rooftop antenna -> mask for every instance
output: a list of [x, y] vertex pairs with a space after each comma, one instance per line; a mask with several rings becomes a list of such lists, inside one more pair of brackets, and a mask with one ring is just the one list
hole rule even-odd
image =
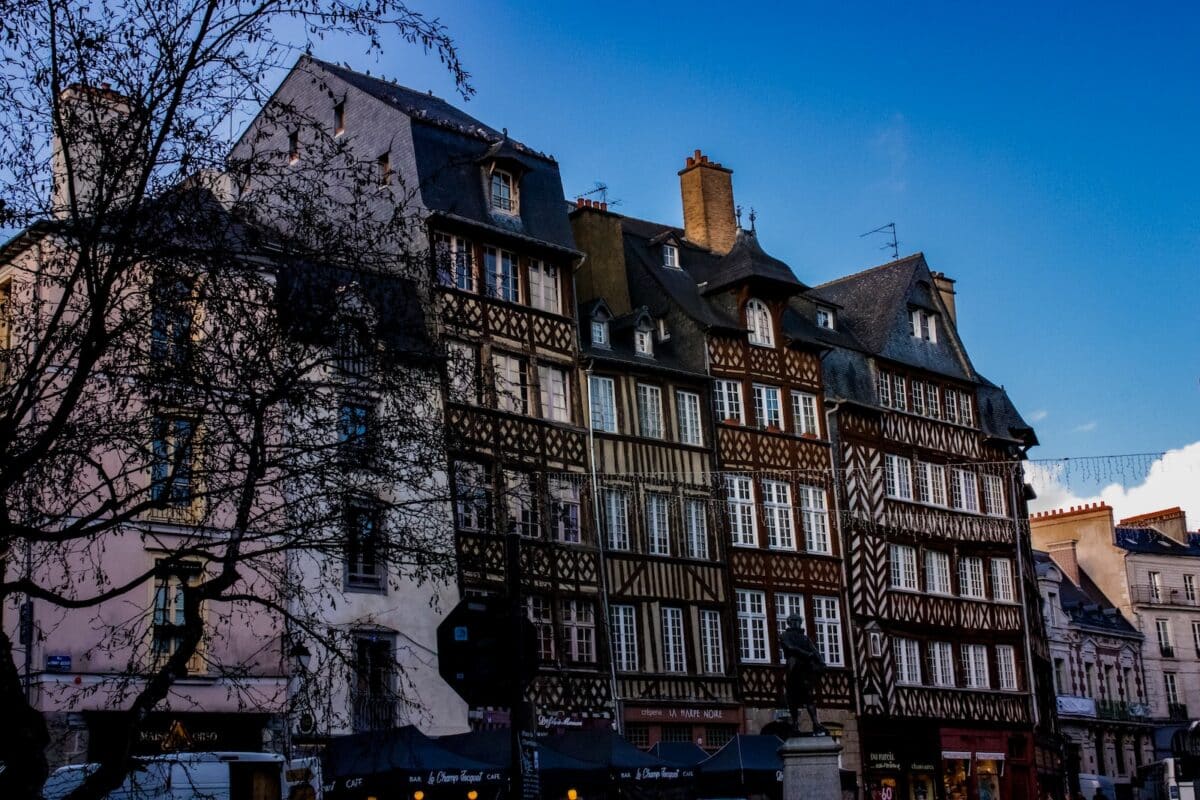
[[611, 205], [618, 205], [622, 202], [619, 200], [609, 200], [608, 194], [609, 188], [603, 181], [596, 181], [592, 189], [579, 195], [581, 197], [587, 197], [593, 195], [599, 195], [599, 201]]
[[879, 249], [892, 249], [892, 260], [898, 260], [898, 242], [896, 234], [896, 226], [893, 221], [860, 235], [860, 239], [878, 233], [885, 233], [890, 231], [891, 237], [890, 241], [881, 246]]

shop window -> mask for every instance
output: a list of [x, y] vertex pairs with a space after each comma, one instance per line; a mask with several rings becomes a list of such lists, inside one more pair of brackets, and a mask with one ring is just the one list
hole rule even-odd
[[702, 746], [706, 749], [712, 751], [719, 749], [730, 742], [737, 733], [737, 727], [734, 725], [710, 725], [706, 727], [704, 740]]
[[624, 732], [624, 738], [631, 744], [640, 749], [647, 749], [650, 745], [650, 735], [649, 726], [644, 724], [626, 724]]
[[[968, 780], [970, 773], [970, 758], [943, 758], [943, 778], [946, 800], [969, 800], [970, 796], [969, 791]], [[988, 800], [999, 800], [994, 797]]]
[[691, 726], [685, 725], [664, 725], [661, 730], [660, 741], [677, 743], [692, 742], [692, 731]]

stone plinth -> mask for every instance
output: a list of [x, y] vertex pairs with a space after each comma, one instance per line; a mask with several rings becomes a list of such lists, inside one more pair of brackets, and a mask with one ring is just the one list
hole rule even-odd
[[841, 746], [828, 736], [802, 736], [789, 738], [778, 750], [784, 765], [783, 788], [783, 800], [842, 800], [839, 764]]

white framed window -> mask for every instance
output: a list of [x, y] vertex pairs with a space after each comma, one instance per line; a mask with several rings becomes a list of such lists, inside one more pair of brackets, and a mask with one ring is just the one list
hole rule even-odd
[[591, 376], [590, 381], [591, 425], [594, 430], [613, 433], [618, 432], [615, 402], [615, 387], [613, 378], [595, 376]]
[[605, 320], [593, 320], [591, 323], [591, 345], [606, 348], [610, 347], [609, 332], [609, 323]]
[[444, 285], [451, 286], [469, 292], [475, 292], [475, 279], [473, 267], [472, 247], [469, 241], [461, 237], [434, 231], [432, 235], [440, 282]]
[[999, 689], [1015, 692], [1018, 688], [1018, 679], [1014, 646], [1008, 645], [998, 645], [995, 649]]
[[925, 504], [946, 507], [946, 499], [945, 467], [938, 465], [918, 462], [914, 465], [915, 485], [914, 495], [916, 500]]
[[[151, 632], [151, 652], [155, 666], [161, 665], [179, 649], [186, 637], [186, 590], [201, 581], [204, 568], [199, 562], [189, 561], [172, 563], [159, 558], [155, 563], [154, 595]], [[364, 564], [361, 558], [355, 558], [348, 552], [347, 579], [348, 585], [376, 588], [382, 585], [382, 576], [377, 576], [373, 559], [369, 562], [370, 572], [356, 573], [355, 566]], [[185, 666], [187, 673], [204, 672], [203, 642]], [[360, 582], [354, 579], [360, 575], [368, 580]]]
[[518, 213], [516, 187], [512, 174], [499, 169], [492, 169], [490, 179], [490, 204], [492, 209], [507, 214], [514, 215]]
[[678, 254], [678, 247], [669, 243], [662, 246], [663, 264], [664, 267], [675, 269], [681, 269]]
[[918, 640], [907, 638], [893, 637], [893, 643], [896, 660], [896, 683], [903, 685], [921, 685], [920, 646]]
[[842, 642], [842, 628], [837, 597], [813, 597], [814, 614], [813, 614], [816, 645], [826, 665], [838, 667], [843, 666], [844, 660]]
[[746, 318], [749, 331], [749, 341], [751, 345], [770, 347], [774, 346], [773, 326], [769, 309], [763, 301], [756, 299], [752, 299], [746, 303]]
[[739, 381], [723, 380], [715, 380], [714, 385], [714, 405], [718, 421], [738, 423], [743, 425], [746, 423], [742, 399], [742, 385]]
[[517, 261], [513, 253], [488, 245], [484, 250], [485, 281], [488, 295], [507, 301], [516, 303], [520, 301], [520, 282]]
[[832, 308], [821, 306], [817, 306], [816, 311], [816, 324], [820, 327], [831, 330], [835, 328], [835, 314]]
[[916, 379], [911, 380], [912, 400], [912, 411], [919, 415], [925, 416], [925, 383]]
[[670, 341], [671, 335], [666, 318], [659, 318], [657, 321], [658, 338], [660, 342]]
[[744, 590], [738, 589], [736, 593], [736, 601], [738, 632], [739, 660], [745, 663], [764, 663], [768, 662], [767, 649], [767, 620], [765, 595], [763, 591]]
[[1185, 600], [1189, 603], [1195, 603], [1197, 599], [1195, 576], [1191, 574], [1184, 574], [1182, 578], [1185, 596]]
[[1157, 639], [1161, 650], [1168, 651], [1173, 648], [1173, 642], [1169, 620], [1164, 618], [1159, 618], [1155, 620], [1156, 626]]
[[334, 120], [333, 129], [335, 138], [345, 133], [345, 101], [344, 100], [335, 104], [333, 108], [334, 116]]
[[761, 428], [769, 428], [782, 429], [782, 419], [781, 396], [779, 387], [760, 384], [753, 384], [753, 391], [756, 419], [756, 424]]
[[581, 542], [580, 513], [580, 487], [578, 483], [568, 478], [548, 478], [548, 492], [551, 502], [551, 527], [555, 540], [566, 543], [577, 543]]
[[877, 377], [877, 386], [880, 405], [886, 407], [892, 407], [892, 388], [891, 373], [886, 371], [880, 370]]
[[948, 553], [928, 549], [925, 553], [926, 585], [926, 592], [932, 594], [950, 595], [952, 592], [950, 572], [950, 557]]
[[562, 624], [568, 660], [575, 663], [594, 663], [596, 659], [595, 638], [595, 608], [592, 602], [578, 599], [569, 599], [562, 602]]
[[446, 342], [447, 350], [447, 374], [451, 401], [476, 405], [479, 401], [478, 352], [474, 345], [458, 341], [450, 340]]
[[961, 469], [952, 469], [950, 473], [951, 493], [951, 505], [956, 509], [972, 513], [979, 513], [979, 498], [977, 482], [977, 477], [974, 472]]
[[1160, 572], [1154, 571], [1150, 571], [1148, 574], [1150, 588], [1151, 598], [1153, 602], [1161, 602], [1162, 596], [1162, 577]]
[[697, 393], [686, 391], [676, 390], [676, 400], [679, 441], [684, 444], [695, 445], [703, 445], [702, 436], [700, 405], [700, 397]]
[[932, 492], [929, 479], [929, 472], [928, 468], [930, 465], [918, 461], [914, 463], [913, 479], [914, 499], [918, 502], [929, 504], [931, 503]]
[[908, 410], [907, 391], [907, 381], [904, 376], [893, 374], [892, 379], [892, 395], [893, 407], [904, 412]]
[[966, 392], [959, 392], [960, 401], [959, 405], [960, 419], [960, 423], [967, 426], [974, 426], [974, 416], [972, 395]]
[[723, 674], [725, 670], [723, 640], [719, 612], [712, 610], [700, 610], [699, 615], [702, 664], [702, 671], [707, 674]]
[[635, 353], [640, 356], [649, 357], [653, 357], [654, 352], [653, 343], [653, 331], [649, 330], [635, 330]]
[[1193, 642], [1198, 656], [1200, 656], [1200, 621], [1193, 621], [1191, 625], [1193, 636]]
[[534, 479], [532, 473], [510, 470], [504, 470], [505, 496], [509, 529], [525, 537], [538, 537], [540, 532], [539, 509], [540, 501], [534, 490]]
[[683, 614], [681, 608], [663, 607], [661, 611], [661, 615], [663, 650], [663, 668], [665, 672], [687, 672], [683, 625]]
[[[788, 625], [789, 616], [796, 615], [805, 620], [807, 616], [804, 607], [804, 598], [803, 594], [776, 592], [774, 596], [776, 639], [780, 663], [787, 663], [782, 646], [782, 636]], [[807, 626], [806, 621], [803, 627]]]
[[757, 532], [754, 509], [753, 483], [751, 477], [731, 475], [726, 477], [726, 495], [732, 544], [743, 546], [757, 546]]
[[951, 389], [946, 389], [944, 393], [945, 407], [945, 417], [947, 421], [957, 424], [959, 422], [958, 405], [958, 394], [957, 390]]
[[562, 422], [571, 422], [570, 405], [570, 384], [567, 371], [562, 368], [543, 364], [538, 366], [540, 399], [542, 414], [545, 419]]
[[911, 463], [910, 459], [888, 453], [885, 457], [885, 492], [890, 497], [906, 500], [912, 500]]
[[527, 415], [529, 409], [527, 372], [525, 359], [494, 351], [492, 352], [492, 362], [497, 404], [497, 408], [503, 411]]
[[992, 599], [1001, 602], [1015, 602], [1012, 568], [1012, 562], [1006, 558], [992, 558], [990, 564], [992, 587]]
[[983, 572], [983, 561], [981, 557], [966, 556], [959, 558], [958, 564], [959, 568], [959, 593], [962, 597], [974, 599], [985, 599]]
[[488, 484], [487, 471], [483, 465], [475, 462], [460, 462], [455, 465], [455, 521], [457, 529], [461, 531], [480, 532], [487, 529], [491, 502], [491, 492]]
[[629, 551], [631, 546], [629, 528], [629, 497], [626, 491], [615, 489], [602, 489], [605, 514], [608, 547], [612, 550]]
[[560, 313], [561, 307], [561, 292], [558, 268], [539, 260], [530, 260], [529, 268], [530, 301], [534, 308], [553, 313]]
[[921, 309], [914, 309], [910, 314], [910, 334], [915, 338], [933, 343], [937, 343], [937, 315]]
[[805, 548], [809, 553], [831, 554], [832, 550], [825, 491], [822, 487], [805, 485], [798, 486], [803, 531], [805, 538]]
[[1003, 479], [996, 475], [986, 474], [982, 476], [983, 484], [984, 511], [987, 515], [1002, 517], [1007, 516], [1007, 508], [1006, 504]]
[[955, 684], [953, 668], [953, 652], [951, 644], [947, 642], [931, 642], [928, 648], [929, 655], [928, 666], [928, 672], [932, 685], [940, 687], [953, 687]]
[[645, 496], [646, 502], [647, 550], [651, 555], [670, 555], [670, 536], [668, 495], [656, 492], [647, 492]]
[[796, 550], [792, 510], [790, 486], [784, 482], [772, 480], [763, 480], [762, 485], [764, 514], [768, 537], [768, 546], [773, 549]]
[[639, 434], [644, 437], [659, 439], [663, 438], [663, 421], [661, 395], [661, 391], [659, 387], [638, 382], [636, 390], [639, 422]]
[[1178, 689], [1176, 672], [1168, 671], [1163, 673], [1164, 679], [1164, 692], [1167, 703], [1171, 705], [1180, 705], [1180, 694]]
[[941, 404], [940, 389], [936, 384], [928, 383], [925, 387], [926, 400], [925, 405], [927, 415], [932, 418], [937, 419], [941, 417]]
[[696, 559], [709, 559], [709, 547], [705, 501], [688, 497], [684, 502], [684, 517], [685, 533], [688, 557]]
[[990, 688], [990, 681], [986, 646], [979, 644], [963, 644], [961, 648], [961, 654], [963, 683], [966, 688], [981, 689]]
[[817, 413], [817, 398], [812, 394], [794, 391], [791, 394], [795, 431], [799, 435], [820, 436], [820, 432]]
[[612, 605], [610, 609], [610, 614], [613, 642], [614, 667], [619, 671], [634, 671], [638, 669], [638, 647], [636, 631], [636, 619], [634, 606], [626, 605]]
[[890, 584], [892, 588], [913, 591], [918, 590], [916, 549], [910, 546], [895, 544], [891, 544], [889, 548], [890, 576]]
[[526, 606], [528, 618], [533, 624], [536, 635], [539, 661], [548, 663], [554, 661], [556, 651], [552, 607], [549, 599], [543, 596], [534, 595], [526, 598]]

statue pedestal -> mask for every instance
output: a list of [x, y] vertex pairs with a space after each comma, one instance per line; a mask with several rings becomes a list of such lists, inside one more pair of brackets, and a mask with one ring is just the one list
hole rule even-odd
[[778, 751], [784, 764], [783, 785], [783, 800], [841, 800], [842, 792], [838, 759], [842, 747], [829, 736], [802, 736], [787, 739]]

